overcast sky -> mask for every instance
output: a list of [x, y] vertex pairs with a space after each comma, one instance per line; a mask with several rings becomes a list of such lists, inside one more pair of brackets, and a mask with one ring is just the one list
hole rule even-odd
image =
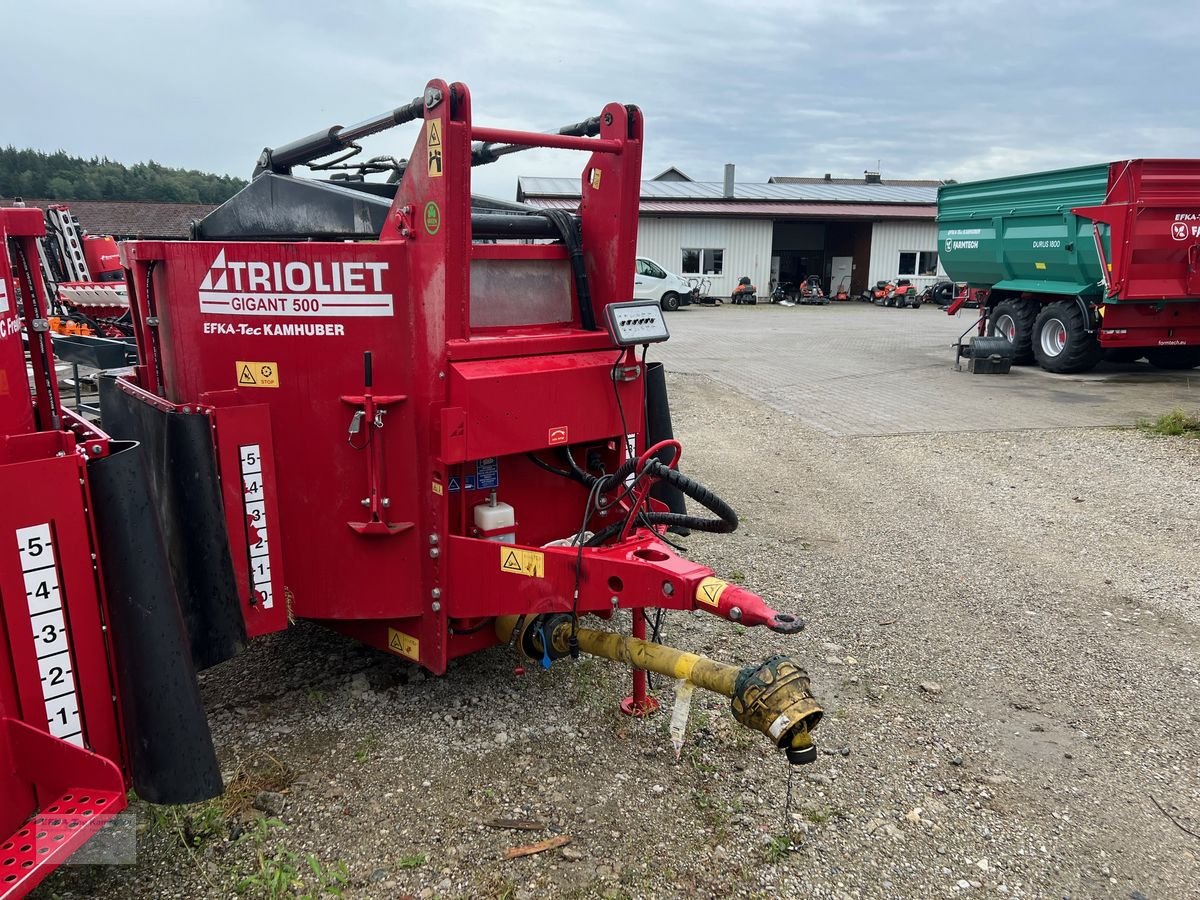
[[[608, 100], [639, 104], [646, 115], [645, 177], [673, 164], [698, 180], [720, 181], [723, 163], [736, 162], [739, 181], [763, 181], [771, 175], [857, 175], [880, 164], [884, 177], [971, 178], [1138, 156], [1200, 155], [1200, 107], [1195, 98], [1200, 7], [1195, 0], [1000, 2], [850, 0], [617, 2], [469, 0], [465, 2], [252, 2], [248, 0], [118, 0], [42, 3], [5, 0], [0, 143], [170, 165], [248, 176], [263, 145], [278, 145], [328, 125], [350, 124], [408, 101], [434, 76], [470, 86], [476, 123], [545, 131], [596, 114]], [[577, 153], [533, 151], [475, 170], [475, 191], [512, 199], [518, 175], [578, 175], [583, 163]], [[412, 125], [369, 139], [368, 152], [408, 156], [416, 134]]]

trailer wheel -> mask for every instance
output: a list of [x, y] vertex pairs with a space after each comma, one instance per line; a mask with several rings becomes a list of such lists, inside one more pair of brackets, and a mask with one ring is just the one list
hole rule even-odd
[[1182, 370], [1194, 368], [1200, 365], [1200, 347], [1172, 347], [1170, 348], [1160, 348], [1150, 351], [1146, 355], [1150, 364], [1156, 368], [1168, 370]]
[[661, 299], [661, 308], [665, 311], [677, 311], [680, 305], [680, 298], [678, 294], [674, 292], [666, 292]]
[[1036, 301], [1004, 300], [996, 305], [989, 318], [987, 334], [991, 336], [1005, 336], [1013, 346], [1013, 363], [1017, 365], [1028, 365], [1034, 363], [1033, 339], [1036, 321], [1040, 306]]
[[1063, 374], [1089, 371], [1100, 361], [1103, 351], [1094, 334], [1089, 334], [1083, 313], [1077, 304], [1067, 301], [1056, 301], [1045, 306], [1035, 320], [1033, 332], [1033, 353], [1039, 365], [1047, 371]]

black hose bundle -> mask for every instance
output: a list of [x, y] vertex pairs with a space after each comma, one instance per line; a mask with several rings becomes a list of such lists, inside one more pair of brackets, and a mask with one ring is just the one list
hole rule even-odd
[[[670, 483], [687, 496], [713, 513], [717, 518], [712, 518], [667, 512], [648, 511], [638, 514], [638, 520], [647, 526], [662, 525], [720, 534], [732, 533], [738, 526], [738, 517], [732, 507], [702, 484], [652, 457], [646, 461], [638, 477], [655, 477]], [[618, 535], [624, 530], [626, 522], [616, 522], [596, 533], [586, 544], [591, 547], [597, 546]], [[638, 460], [630, 460], [623, 464], [612, 477], [611, 486], [605, 489], [606, 493], [623, 485], [625, 478], [634, 472]]]
[[582, 247], [582, 238], [579, 218], [570, 213], [562, 210], [541, 210], [539, 214], [548, 219], [558, 230], [567, 249], [572, 269], [580, 315], [580, 322], [583, 329], [590, 331], [598, 330], [591, 301]]

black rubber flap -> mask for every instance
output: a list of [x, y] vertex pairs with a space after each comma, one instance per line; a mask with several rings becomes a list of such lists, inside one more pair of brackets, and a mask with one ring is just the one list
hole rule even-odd
[[[674, 438], [664, 367], [659, 361], [646, 364], [645, 381], [646, 396], [645, 401], [647, 446], [651, 446], [663, 440]], [[666, 504], [671, 513], [686, 514], [685, 496], [676, 486], [664, 480], [658, 480], [651, 489], [652, 497]], [[672, 451], [661, 451], [657, 456], [661, 463], [670, 464]], [[673, 532], [680, 534], [690, 534], [689, 528], [671, 528]]]
[[141, 446], [119, 442], [113, 455], [89, 462], [89, 476], [105, 587], [123, 727], [134, 787], [140, 797], [155, 804], [193, 803], [220, 795], [223, 785], [177, 599]]
[[201, 671], [236, 655], [246, 643], [245, 627], [235, 580], [209, 418], [204, 415], [161, 411], [120, 390], [113, 377], [101, 377], [99, 388], [103, 428], [113, 437], [140, 443], [176, 593], [187, 631], [193, 663]]

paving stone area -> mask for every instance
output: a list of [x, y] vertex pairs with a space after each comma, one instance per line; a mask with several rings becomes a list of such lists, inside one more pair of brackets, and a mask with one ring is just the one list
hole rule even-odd
[[1143, 363], [1120, 365], [1105, 363], [1089, 374], [1057, 376], [1035, 367], [1016, 367], [1006, 376], [976, 376], [954, 370], [953, 342], [975, 319], [975, 310], [964, 310], [954, 318], [929, 305], [917, 310], [889, 309], [851, 302], [823, 307], [731, 306], [685, 308], [667, 317], [672, 340], [651, 350], [651, 359], [661, 359], [672, 372], [705, 375], [801, 420], [807, 425], [832, 436], [858, 436], [933, 432], [963, 432], [1129, 425], [1178, 407], [1200, 408], [1200, 370], [1163, 373]]

